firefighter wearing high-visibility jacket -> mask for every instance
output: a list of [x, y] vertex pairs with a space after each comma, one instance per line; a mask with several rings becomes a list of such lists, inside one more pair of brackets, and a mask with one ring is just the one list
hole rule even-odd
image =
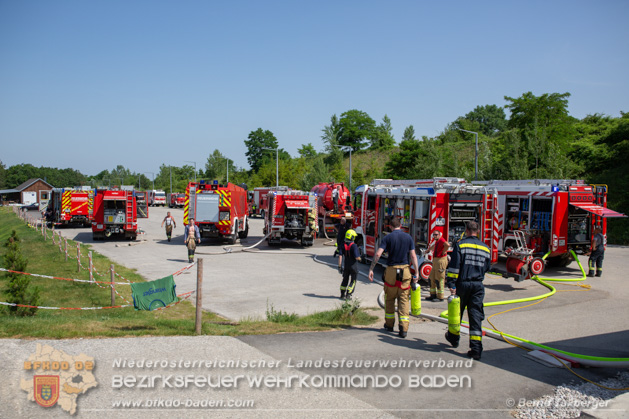
[[360, 252], [358, 247], [355, 242], [357, 234], [353, 229], [349, 229], [345, 235], [345, 241], [343, 249], [343, 254], [345, 263], [342, 269], [339, 262], [339, 271], [343, 274], [343, 279], [340, 287], [341, 295], [340, 299], [351, 299], [353, 293], [355, 289], [357, 276], [358, 276], [358, 263], [361, 259]]
[[[400, 219], [396, 217], [391, 220], [392, 232], [386, 235], [381, 242], [378, 250], [374, 256], [369, 272], [369, 280], [373, 281], [374, 269], [379, 259], [385, 251], [388, 252], [387, 265], [384, 276], [385, 308], [385, 323], [384, 328], [388, 331], [393, 331], [395, 320], [395, 310], [396, 300], [399, 320], [399, 337], [406, 338], [409, 326], [409, 300], [411, 281], [416, 283], [419, 279], [418, 274], [419, 270], [414, 241], [411, 236], [400, 229], [401, 225]], [[408, 262], [413, 266], [415, 274], [411, 275]]]
[[[479, 229], [477, 222], [467, 222], [466, 231], [466, 237], [455, 244], [447, 270], [447, 286], [450, 290], [452, 295], [457, 295], [460, 299], [460, 314], [462, 318], [464, 312], [467, 308], [469, 324], [470, 350], [468, 352], [468, 357], [478, 360], [482, 357], [482, 321], [484, 317], [483, 303], [485, 292], [483, 282], [485, 273], [491, 268], [491, 254], [488, 246], [477, 237]], [[454, 347], [458, 347], [460, 337], [447, 331], [445, 337]]]

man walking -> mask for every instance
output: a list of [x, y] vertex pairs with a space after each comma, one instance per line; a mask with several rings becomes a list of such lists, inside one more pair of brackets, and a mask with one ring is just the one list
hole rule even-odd
[[342, 269], [339, 263], [339, 271], [343, 276], [342, 282], [340, 287], [341, 295], [340, 299], [351, 299], [356, 285], [356, 281], [358, 274], [358, 264], [361, 260], [361, 257], [359, 249], [355, 241], [357, 234], [354, 229], [348, 229], [345, 235], [345, 241], [343, 249], [343, 252], [345, 260], [344, 268]]
[[428, 251], [433, 251], [432, 267], [429, 278], [430, 282], [430, 296], [425, 299], [431, 301], [443, 301], [444, 297], [445, 279], [446, 271], [448, 263], [447, 256], [449, 245], [440, 232], [436, 230], [432, 232], [433, 244], [429, 246]]
[[194, 256], [197, 244], [200, 243], [200, 232], [198, 226], [196, 226], [194, 219], [190, 218], [187, 226], [185, 227], [184, 238], [188, 251], [188, 260], [191, 264], [194, 260]]
[[[389, 223], [394, 230], [383, 238], [371, 264], [369, 272], [369, 278], [373, 283], [374, 269], [379, 259], [385, 251], [388, 252], [387, 265], [384, 276], [385, 306], [385, 323], [384, 328], [388, 331], [393, 331], [395, 320], [395, 306], [397, 301], [399, 324], [399, 336], [403, 338], [407, 336], [409, 324], [409, 298], [411, 280], [417, 283], [419, 269], [414, 242], [411, 236], [400, 229], [401, 225], [399, 218], [395, 217]], [[416, 274], [411, 276], [409, 265], [409, 258]]]
[[167, 239], [170, 243], [173, 228], [176, 228], [176, 224], [174, 219], [169, 211], [166, 216], [162, 222], [161, 226], [164, 227], [165, 224], [166, 226], [165, 230], [166, 232]]
[[[483, 303], [485, 292], [483, 282], [485, 273], [491, 268], [491, 256], [490, 251], [486, 244], [477, 237], [479, 229], [478, 223], [472, 221], [467, 223], [466, 230], [466, 237], [456, 243], [451, 254], [451, 259], [447, 269], [447, 285], [452, 295], [457, 294], [460, 298], [460, 307], [461, 319], [466, 308], [468, 313], [469, 327], [470, 350], [468, 356], [476, 360], [480, 360], [482, 352], [482, 321], [484, 317]], [[460, 336], [452, 334], [447, 330], [445, 338], [454, 348], [458, 347]]]

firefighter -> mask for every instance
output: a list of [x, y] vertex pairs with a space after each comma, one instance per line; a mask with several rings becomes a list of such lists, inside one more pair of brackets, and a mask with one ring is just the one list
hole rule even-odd
[[590, 256], [588, 262], [589, 271], [588, 273], [588, 277], [593, 277], [595, 276], [594, 272], [596, 267], [596, 277], [602, 277], [602, 270], [604, 255], [604, 236], [602, 235], [602, 231], [600, 227], [595, 227], [593, 231], [592, 243], [591, 247]]
[[448, 263], [447, 256], [447, 252], [449, 249], [449, 244], [443, 237], [441, 231], [433, 231], [432, 235], [433, 243], [429, 246], [428, 251], [433, 251], [432, 267], [429, 278], [430, 282], [430, 296], [425, 299], [429, 301], [443, 301], [444, 295], [445, 276]]
[[342, 263], [343, 249], [345, 236], [346, 232], [352, 227], [347, 223], [346, 217], [342, 217], [337, 227], [337, 240], [336, 245], [335, 256], [338, 255], [338, 262], [340, 266]]
[[341, 295], [340, 299], [351, 299], [353, 293], [355, 289], [357, 276], [358, 276], [358, 262], [362, 260], [359, 249], [355, 241], [357, 234], [354, 229], [348, 229], [345, 235], [345, 242], [343, 248], [343, 253], [345, 261], [344, 267], [343, 268], [340, 261], [338, 266], [339, 272], [344, 276], [340, 287]]
[[[373, 283], [374, 269], [379, 259], [385, 251], [388, 252], [387, 265], [384, 275], [385, 307], [385, 323], [384, 328], [388, 331], [393, 331], [395, 320], [395, 305], [397, 300], [399, 323], [399, 336], [403, 338], [407, 336], [409, 324], [409, 298], [411, 282], [417, 283], [419, 270], [414, 241], [409, 234], [401, 231], [401, 223], [399, 218], [395, 217], [390, 221], [394, 231], [382, 238], [380, 246], [373, 259], [369, 272], [369, 278]], [[411, 276], [409, 267], [409, 258], [416, 274]]]
[[194, 260], [194, 256], [197, 244], [200, 243], [200, 232], [198, 226], [196, 226], [194, 219], [190, 218], [187, 226], [185, 227], [184, 238], [188, 251], [188, 260], [191, 264]]
[[165, 224], [166, 226], [165, 228], [167, 239], [170, 243], [173, 228], [176, 228], [176, 224], [174, 219], [169, 211], [166, 216], [162, 222], [161, 226], [164, 227]]
[[[483, 302], [485, 292], [483, 282], [485, 273], [491, 268], [491, 256], [490, 251], [486, 244], [477, 238], [479, 229], [478, 223], [471, 221], [466, 224], [466, 237], [455, 244], [447, 270], [447, 285], [452, 295], [458, 295], [460, 299], [460, 309], [461, 319], [466, 308], [468, 313], [469, 325], [470, 349], [467, 356], [476, 360], [481, 359], [482, 349], [482, 321], [484, 317]], [[445, 336], [454, 348], [458, 347], [460, 337], [447, 331]]]

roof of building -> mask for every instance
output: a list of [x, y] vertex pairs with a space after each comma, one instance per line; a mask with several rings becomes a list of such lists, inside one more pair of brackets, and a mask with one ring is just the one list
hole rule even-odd
[[38, 181], [41, 181], [47, 185], [52, 189], [54, 187], [48, 183], [44, 180], [40, 178], [32, 178], [23, 183], [15, 188], [16, 191], [22, 191], [27, 188], [29, 187]]

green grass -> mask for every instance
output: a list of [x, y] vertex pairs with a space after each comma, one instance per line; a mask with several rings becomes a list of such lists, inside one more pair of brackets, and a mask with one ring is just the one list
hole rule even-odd
[[[168, 309], [156, 311], [135, 311], [133, 307], [101, 310], [51, 310], [39, 309], [34, 317], [20, 317], [10, 315], [5, 307], [0, 308], [0, 338], [69, 338], [194, 335], [195, 308], [190, 302], [185, 301]], [[378, 319], [364, 310], [340, 305], [336, 310], [303, 316], [276, 311], [273, 307], [267, 310], [267, 320], [249, 320], [233, 323], [210, 312], [203, 312], [202, 333], [208, 335], [225, 335], [229, 336], [327, 330], [374, 323]], [[67, 262], [57, 245], [53, 245], [49, 237], [45, 241], [40, 232], [30, 228], [7, 207], [0, 207], [0, 265], [3, 265], [3, 256], [6, 251], [4, 244], [14, 229], [18, 233], [23, 254], [28, 260], [27, 272], [58, 277], [89, 280], [88, 271], [77, 272], [76, 251], [76, 242], [68, 241], [69, 257]], [[40, 287], [41, 306], [62, 307], [105, 307], [111, 305], [110, 289], [91, 284], [43, 278], [32, 277], [31, 286]], [[93, 251], [93, 263], [98, 272], [105, 273], [104, 277], [95, 275], [96, 280], [109, 281], [109, 268], [113, 261]], [[134, 271], [114, 263], [115, 271], [132, 282], [145, 281], [142, 277]], [[6, 301], [5, 291], [8, 280], [6, 273], [0, 272], [0, 301]], [[128, 300], [132, 302], [130, 286], [119, 285], [115, 288]], [[81, 255], [89, 254], [90, 246], [81, 245]], [[116, 305], [127, 304], [117, 296]], [[82, 256], [82, 265], [87, 266], [87, 256]]]

